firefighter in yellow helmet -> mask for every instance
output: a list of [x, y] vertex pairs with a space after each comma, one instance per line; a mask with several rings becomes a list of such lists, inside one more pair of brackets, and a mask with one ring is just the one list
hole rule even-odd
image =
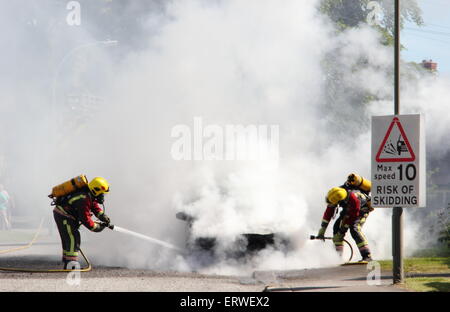
[[[340, 215], [334, 224], [333, 229], [333, 240], [335, 247], [340, 255], [343, 251], [343, 240], [346, 233], [350, 228], [351, 237], [355, 240], [363, 261], [371, 261], [372, 258], [366, 237], [361, 230], [369, 214], [373, 209], [370, 203], [370, 181], [366, 180], [364, 185], [360, 182], [365, 180], [359, 176], [351, 173], [344, 185], [330, 189], [326, 197], [327, 206], [322, 219], [321, 226], [317, 238], [324, 238], [325, 232], [331, 219], [332, 219], [336, 211], [340, 206], [342, 209]], [[365, 189], [360, 189], [362, 184]]]
[[[81, 224], [93, 232], [101, 232], [104, 228], [110, 224], [110, 219], [99, 205], [103, 205], [104, 199], [104, 194], [108, 193], [110, 189], [109, 184], [104, 178], [96, 177], [84, 187], [57, 199], [53, 212], [55, 221], [61, 238], [63, 253], [62, 258], [65, 270], [71, 261], [78, 262], [78, 254], [81, 242], [79, 228]], [[93, 215], [101, 222], [91, 220]]]

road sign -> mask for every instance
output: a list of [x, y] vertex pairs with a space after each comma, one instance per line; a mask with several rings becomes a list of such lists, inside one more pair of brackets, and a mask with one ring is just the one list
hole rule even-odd
[[408, 138], [400, 122], [398, 117], [394, 117], [390, 125], [380, 146], [376, 155], [376, 161], [380, 163], [383, 162], [406, 162], [415, 160], [415, 154], [412, 148]]
[[418, 115], [406, 115], [376, 116], [372, 117], [372, 159], [371, 163], [372, 195], [372, 206], [389, 208], [398, 207], [424, 207], [426, 204], [426, 198], [425, 194], [426, 188], [425, 180], [426, 176], [425, 147], [425, 135], [423, 118]]

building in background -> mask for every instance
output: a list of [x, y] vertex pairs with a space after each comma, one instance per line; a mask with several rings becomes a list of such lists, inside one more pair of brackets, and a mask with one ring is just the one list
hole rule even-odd
[[431, 59], [429, 60], [423, 60], [422, 63], [423, 68], [427, 69], [433, 72], [437, 71], [437, 68], [438, 64], [432, 60]]

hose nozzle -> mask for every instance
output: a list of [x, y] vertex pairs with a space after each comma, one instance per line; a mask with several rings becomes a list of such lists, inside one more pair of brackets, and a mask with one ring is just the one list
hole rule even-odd
[[330, 237], [321, 237], [319, 238], [318, 236], [310, 235], [310, 240], [317, 240], [315, 239], [324, 240], [331, 240], [334, 238]]

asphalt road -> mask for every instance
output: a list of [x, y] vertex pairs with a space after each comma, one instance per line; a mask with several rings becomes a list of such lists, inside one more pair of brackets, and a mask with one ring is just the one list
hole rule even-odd
[[[94, 265], [92, 271], [77, 273], [21, 273], [0, 271], [0, 292], [57, 292], [94, 292], [98, 291], [105, 292], [249, 292], [275, 291], [318, 292], [393, 292], [406, 291], [403, 289], [392, 285], [391, 272], [381, 272], [380, 285], [368, 285], [367, 276], [371, 271], [365, 265], [342, 266], [325, 268], [278, 271], [255, 271], [247, 276], [237, 276], [207, 275], [194, 272], [162, 272], [121, 268], [103, 267]], [[12, 254], [0, 254], [0, 267], [22, 267], [38, 269], [53, 268], [61, 268], [59, 257], [40, 254], [28, 254], [24, 251]]]

